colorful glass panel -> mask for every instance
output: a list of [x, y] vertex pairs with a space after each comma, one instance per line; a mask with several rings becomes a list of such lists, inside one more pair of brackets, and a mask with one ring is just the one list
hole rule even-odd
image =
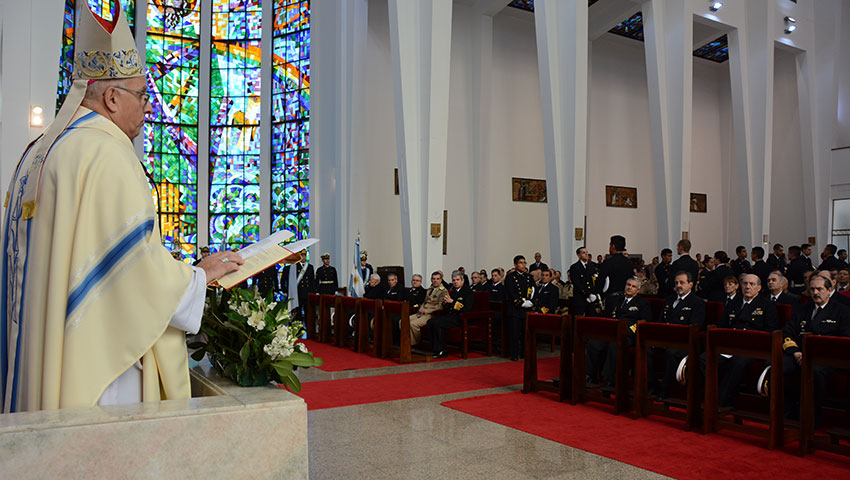
[[[66, 0], [64, 5], [62, 38], [61, 42], [59, 68], [59, 75], [57, 91], [56, 113], [58, 111], [65, 99], [73, 81], [72, 77], [73, 69], [75, 18], [75, 0]], [[87, 0], [92, 12], [108, 21], [112, 20], [115, 7], [115, 0]], [[122, 0], [122, 5], [131, 30], [135, 35], [135, 0]]]
[[713, 41], [701, 47], [693, 52], [694, 56], [720, 63], [727, 61], [729, 57], [728, 40], [727, 35], [724, 35]]
[[196, 254], [197, 243], [198, 75], [200, 51], [200, 2], [196, 0], [150, 0], [148, 4], [146, 48], [147, 85], [153, 112], [148, 116], [144, 131], [145, 165], [156, 183], [162, 240], [166, 247], [179, 250], [184, 259], [190, 259]]
[[212, 251], [242, 247], [259, 240], [260, 208], [259, 189], [260, 167], [260, 96], [261, 28], [262, 0], [212, 0], [212, 26], [210, 96], [210, 199], [209, 244]]
[[271, 187], [272, 217], [271, 231], [275, 232], [284, 229], [294, 232], [299, 240], [309, 236], [309, 129], [310, 105], [310, 0], [275, 0], [274, 13], [272, 84], [272, 170]]
[[641, 41], [644, 41], [644, 37], [642, 19], [642, 12], [637, 12], [633, 16], [619, 24], [610, 30], [610, 33], [612, 33], [630, 38]]

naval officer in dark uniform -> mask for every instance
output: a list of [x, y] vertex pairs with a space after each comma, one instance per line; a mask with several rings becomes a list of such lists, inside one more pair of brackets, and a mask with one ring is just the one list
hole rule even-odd
[[520, 254], [513, 258], [515, 270], [507, 275], [505, 282], [505, 290], [508, 303], [507, 310], [507, 318], [509, 330], [509, 348], [511, 361], [517, 361], [523, 344], [522, 340], [527, 313], [533, 309], [534, 281], [527, 269], [526, 258]]
[[325, 253], [321, 255], [322, 265], [316, 271], [316, 276], [318, 288], [318, 293], [331, 295], [335, 294], [338, 288], [338, 276], [335, 267], [330, 266], [330, 253]]

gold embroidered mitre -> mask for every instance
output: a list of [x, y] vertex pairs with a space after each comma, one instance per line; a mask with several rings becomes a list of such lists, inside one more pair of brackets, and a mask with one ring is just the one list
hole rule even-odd
[[85, 2], [77, 2], [78, 27], [75, 38], [74, 79], [92, 80], [129, 78], [143, 76], [141, 60], [120, 2], [116, 0], [113, 4], [115, 9], [112, 13], [112, 20], [108, 21], [94, 14]]

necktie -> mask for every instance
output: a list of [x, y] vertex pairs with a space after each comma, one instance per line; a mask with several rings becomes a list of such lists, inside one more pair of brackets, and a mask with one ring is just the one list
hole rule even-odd
[[673, 304], [673, 306], [674, 310], [677, 306], [682, 300], [682, 298], [681, 297], [677, 297]]
[[777, 299], [777, 297], [775, 296], [771, 296], [771, 301], [775, 303]]
[[811, 320], [813, 324], [816, 318], [817, 319], [823, 309], [822, 307], [816, 307], [813, 312]]

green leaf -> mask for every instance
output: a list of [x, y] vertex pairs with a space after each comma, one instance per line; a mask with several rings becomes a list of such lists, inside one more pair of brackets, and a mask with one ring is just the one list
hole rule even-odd
[[251, 351], [251, 342], [250, 341], [246, 342], [245, 342], [243, 346], [240, 350], [239, 355], [243, 365], [247, 365], [247, 361], [250, 355]]
[[282, 376], [283, 383], [293, 392], [300, 392], [302, 388], [300, 380], [293, 372], [289, 372], [285, 377]]
[[293, 365], [304, 367], [310, 367], [316, 365], [313, 355], [309, 353], [299, 352], [294, 352], [289, 356], [285, 359]]

